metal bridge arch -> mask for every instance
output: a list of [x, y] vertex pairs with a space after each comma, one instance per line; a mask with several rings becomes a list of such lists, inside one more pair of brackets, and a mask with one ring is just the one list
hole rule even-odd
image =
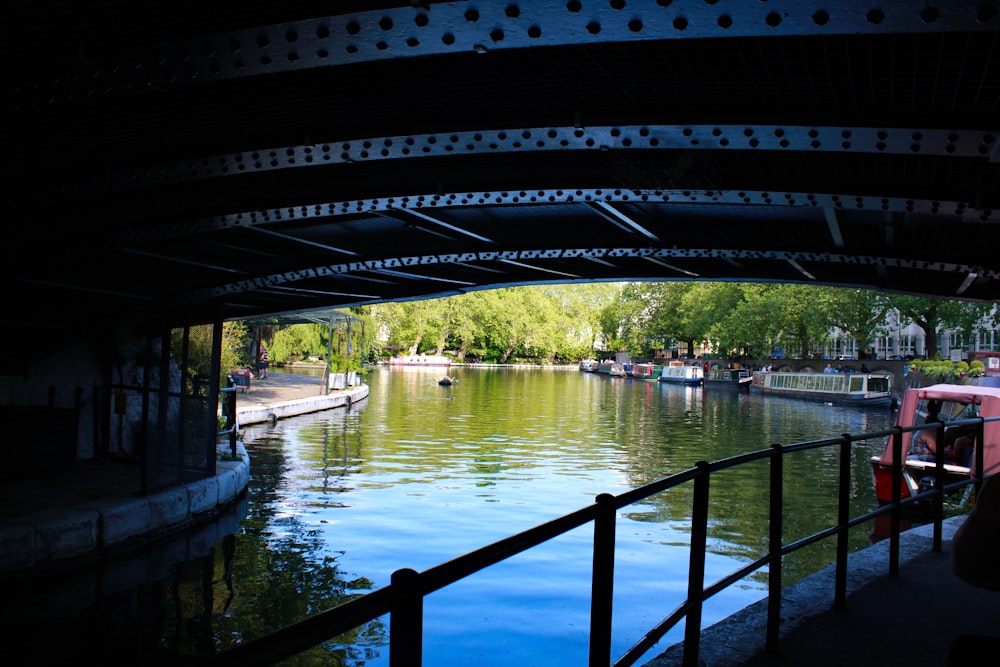
[[730, 2], [601, 1], [307, 2], [40, 2], [4, 5], [8, 70], [6, 283], [21, 305], [7, 311], [5, 326], [46, 346], [76, 335], [82, 322], [130, 322], [159, 327], [433, 296], [503, 285], [603, 280], [762, 280], [851, 286], [992, 302], [1000, 295], [998, 243], [1000, 76], [1000, 3], [823, 2], [794, 0]]

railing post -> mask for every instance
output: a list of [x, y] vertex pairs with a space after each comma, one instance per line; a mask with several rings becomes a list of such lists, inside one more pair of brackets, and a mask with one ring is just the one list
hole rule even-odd
[[976, 426], [975, 445], [973, 453], [974, 478], [977, 480], [974, 486], [977, 496], [983, 484], [984, 470], [984, 445], [985, 441], [984, 436], [984, 430], [985, 420], [980, 415], [979, 422]]
[[783, 448], [781, 444], [773, 444], [770, 461], [769, 538], [768, 548], [770, 559], [768, 574], [768, 608], [765, 642], [765, 652], [772, 655], [777, 655], [780, 632], [782, 581], [783, 507]]
[[390, 615], [390, 667], [421, 667], [422, 657], [423, 597], [419, 588], [419, 575], [414, 569], [404, 568], [395, 571], [391, 576], [391, 585], [395, 593], [393, 605]]
[[943, 527], [942, 523], [944, 514], [944, 498], [945, 474], [944, 470], [945, 460], [945, 427], [944, 422], [938, 422], [935, 431], [935, 442], [937, 443], [935, 457], [935, 494], [933, 494], [933, 533], [932, 550], [936, 553], [941, 553], [943, 544]]
[[849, 434], [842, 434], [843, 442], [840, 449], [839, 462], [838, 511], [835, 577], [835, 608], [842, 611], [846, 606], [848, 543], [848, 529], [850, 518], [850, 511], [849, 500], [851, 488], [851, 438]]
[[229, 403], [229, 416], [227, 420], [227, 426], [230, 430], [229, 442], [231, 455], [235, 457], [237, 453], [238, 427], [237, 410], [237, 399], [235, 387], [232, 387], [225, 400]]
[[889, 576], [898, 576], [899, 570], [901, 523], [902, 508], [900, 504], [901, 498], [903, 476], [902, 428], [897, 426], [893, 428], [892, 443], [893, 458], [892, 467], [891, 490], [890, 531], [889, 558]]
[[707, 461], [700, 461], [695, 464], [701, 473], [694, 480], [691, 535], [687, 599], [687, 612], [685, 616], [685, 627], [682, 664], [686, 667], [697, 667], [699, 663], [700, 639], [704, 589], [704, 578], [706, 554], [709, 492], [710, 486], [710, 467]]
[[594, 533], [590, 630], [589, 665], [593, 667], [607, 667], [611, 662], [612, 616], [615, 532], [615, 518], [614, 495], [602, 493], [595, 498], [600, 510], [594, 521]]

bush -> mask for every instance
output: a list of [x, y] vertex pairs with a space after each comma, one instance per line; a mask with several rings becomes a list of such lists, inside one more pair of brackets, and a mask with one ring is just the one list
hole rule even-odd
[[930, 360], [914, 360], [911, 365], [912, 370], [919, 372], [931, 380], [937, 382], [948, 382], [952, 380], [957, 379], [960, 375], [955, 366], [952, 362], [946, 360], [936, 359]]

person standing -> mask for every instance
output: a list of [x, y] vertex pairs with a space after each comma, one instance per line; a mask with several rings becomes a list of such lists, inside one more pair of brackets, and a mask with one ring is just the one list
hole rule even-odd
[[269, 358], [268, 350], [262, 342], [259, 358], [259, 376], [262, 380], [267, 377], [267, 373]]

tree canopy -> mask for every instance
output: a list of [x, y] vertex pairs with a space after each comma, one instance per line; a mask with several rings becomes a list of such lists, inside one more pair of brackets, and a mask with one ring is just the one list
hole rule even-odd
[[[937, 354], [939, 331], [958, 331], [968, 343], [981, 327], [996, 328], [994, 305], [886, 294], [870, 290], [791, 284], [676, 281], [560, 284], [480, 290], [445, 298], [378, 304], [355, 309], [353, 314], [366, 319], [369, 336], [362, 351], [360, 341], [353, 341], [353, 359], [404, 353], [450, 354], [458, 359], [492, 362], [571, 363], [594, 355], [596, 350], [628, 352], [632, 358], [652, 358], [654, 349], [710, 349], [714, 355], [731, 358], [769, 358], [781, 352], [789, 356], [815, 356], [828, 349], [830, 332], [836, 330], [863, 352], [888, 333], [890, 322], [915, 323], [925, 332], [927, 357]], [[331, 342], [326, 326], [302, 324], [271, 331], [268, 346], [275, 362], [315, 355], [325, 358], [331, 347], [341, 366], [347, 364], [342, 340]]]

